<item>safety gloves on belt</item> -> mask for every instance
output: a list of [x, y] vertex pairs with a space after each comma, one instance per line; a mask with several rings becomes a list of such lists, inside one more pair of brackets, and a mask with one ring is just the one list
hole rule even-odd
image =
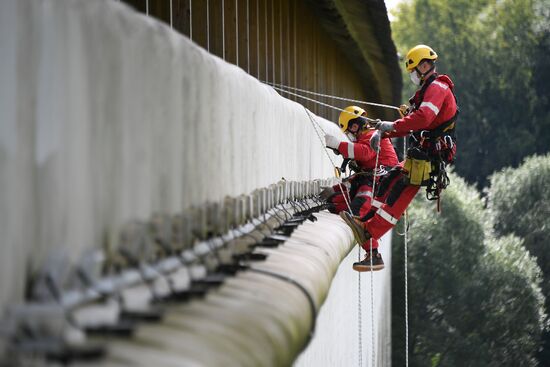
[[333, 135], [327, 134], [325, 136], [325, 142], [327, 147], [337, 150], [341, 142], [341, 140]]

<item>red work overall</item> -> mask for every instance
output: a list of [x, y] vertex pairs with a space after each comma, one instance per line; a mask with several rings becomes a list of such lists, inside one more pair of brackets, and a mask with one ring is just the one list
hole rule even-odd
[[[425, 85], [411, 98], [411, 103], [414, 109], [412, 113], [396, 121], [394, 127], [396, 131], [386, 135], [390, 137], [404, 136], [412, 132], [426, 130], [432, 130], [452, 119], [457, 113], [457, 104], [452, 90], [455, 86], [447, 75], [440, 75], [427, 81]], [[378, 239], [391, 229], [397, 222], [415, 196], [421, 186], [407, 184], [407, 179], [403, 171], [392, 177], [386, 191], [376, 199], [384, 203], [376, 211], [374, 209], [365, 218], [364, 228], [369, 232], [373, 239]], [[456, 149], [454, 145], [453, 156]]]

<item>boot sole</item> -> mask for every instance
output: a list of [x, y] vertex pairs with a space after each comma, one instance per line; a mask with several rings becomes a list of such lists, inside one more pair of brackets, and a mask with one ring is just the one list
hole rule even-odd
[[[353, 270], [360, 272], [366, 272], [371, 271], [371, 267], [370, 265], [354, 264], [353, 266]], [[380, 264], [378, 265], [373, 265], [372, 267], [372, 271], [378, 271], [384, 269], [384, 264]]]
[[340, 216], [344, 221], [351, 229], [355, 239], [358, 244], [360, 245], [367, 242], [370, 238], [367, 238], [364, 233], [364, 229], [362, 233], [358, 233], [356, 224], [349, 221], [353, 221], [353, 219], [350, 219], [346, 216], [347, 212], [342, 212], [341, 211]]

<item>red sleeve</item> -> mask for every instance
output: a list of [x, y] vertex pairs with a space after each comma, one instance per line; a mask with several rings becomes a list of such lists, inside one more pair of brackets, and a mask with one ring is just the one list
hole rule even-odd
[[401, 119], [397, 120], [394, 125], [396, 133], [402, 133], [412, 131], [424, 130], [427, 129], [439, 113], [443, 104], [447, 91], [449, 87], [445, 84], [435, 80], [426, 90], [423, 101], [420, 106], [419, 109]]
[[353, 159], [360, 161], [368, 161], [376, 157], [376, 152], [371, 148], [369, 144], [365, 144], [360, 142], [353, 143], [349, 142], [341, 142], [338, 148], [339, 152], [341, 153], [344, 158], [348, 158]]

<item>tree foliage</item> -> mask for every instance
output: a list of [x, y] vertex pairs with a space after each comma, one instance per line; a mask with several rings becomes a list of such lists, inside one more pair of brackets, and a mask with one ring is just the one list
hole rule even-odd
[[[549, 14], [550, 0], [412, 0], [401, 3], [396, 12], [396, 20], [392, 23], [393, 35], [401, 54], [405, 54], [410, 47], [421, 43], [430, 45], [439, 53], [438, 71], [449, 74], [454, 81], [461, 111], [458, 126], [459, 150], [456, 171], [470, 182], [483, 186], [491, 173], [503, 167], [518, 165], [524, 157], [536, 153], [547, 153], [550, 148], [550, 93], [550, 19]], [[404, 83], [409, 86], [405, 91], [406, 96], [411, 95], [414, 89], [411, 83]]]
[[[410, 329], [410, 365], [416, 366], [536, 366], [535, 356], [544, 322], [544, 301], [540, 289], [540, 271], [535, 261], [524, 249], [521, 239], [512, 235], [499, 238], [494, 237], [486, 211], [476, 190], [452, 174], [452, 185], [445, 191], [441, 214], [434, 213], [434, 204], [419, 196], [409, 210], [410, 218], [408, 249], [409, 319]], [[393, 354], [392, 359], [395, 365], [404, 365], [404, 342], [403, 237], [394, 234], [393, 247], [393, 334], [392, 338]]]
[[[488, 191], [488, 207], [491, 214], [494, 229], [497, 235], [515, 235], [523, 238], [526, 247], [532, 255], [536, 258], [544, 276], [543, 292], [546, 297], [546, 310], [550, 309], [550, 194], [550, 155], [536, 156], [527, 158], [518, 169], [507, 168], [491, 176], [490, 180], [491, 185]], [[550, 332], [546, 331], [544, 339], [544, 348], [539, 358], [550, 363]]]

